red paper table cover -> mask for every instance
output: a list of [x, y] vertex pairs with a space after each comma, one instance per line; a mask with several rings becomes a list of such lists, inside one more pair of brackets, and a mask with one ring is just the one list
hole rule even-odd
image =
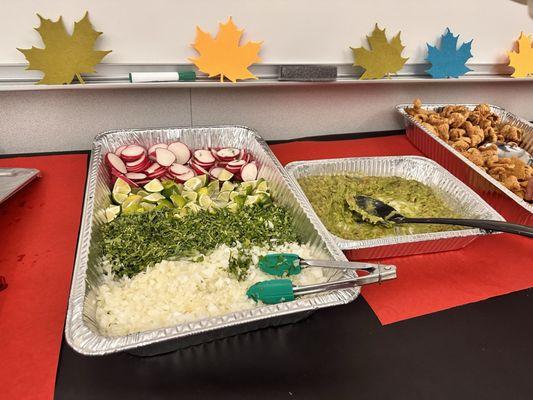
[[0, 205], [0, 272], [7, 280], [8, 288], [0, 293], [0, 399], [53, 399], [55, 379], [65, 317], [81, 214], [87, 167], [87, 154], [29, 157], [0, 159], [0, 167], [17, 167], [38, 168], [43, 176]]

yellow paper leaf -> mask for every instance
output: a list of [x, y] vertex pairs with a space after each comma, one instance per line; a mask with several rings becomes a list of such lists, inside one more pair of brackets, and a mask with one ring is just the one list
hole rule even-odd
[[514, 73], [510, 76], [515, 77], [526, 77], [533, 74], [533, 55], [532, 40], [530, 35], [526, 35], [522, 32], [518, 40], [518, 51], [508, 52], [509, 62], [510, 67], [514, 68]]
[[371, 36], [366, 36], [370, 47], [370, 51], [363, 47], [355, 48], [351, 48], [354, 54], [355, 60], [354, 66], [360, 66], [366, 70], [360, 79], [378, 79], [390, 74], [398, 72], [403, 66], [408, 59], [400, 56], [405, 46], [402, 45], [399, 32], [389, 43], [385, 34], [385, 29], [379, 30], [377, 23]]
[[82, 19], [74, 24], [74, 30], [72, 36], [67, 32], [61, 16], [56, 22], [44, 18], [37, 14], [41, 23], [37, 29], [43, 41], [44, 48], [19, 49], [25, 56], [29, 64], [26, 70], [38, 70], [43, 72], [44, 76], [37, 84], [70, 84], [76, 75], [80, 82], [84, 84], [81, 73], [95, 73], [94, 67], [111, 51], [97, 51], [93, 49], [96, 40], [102, 33], [94, 30], [89, 20], [88, 12]]
[[192, 46], [201, 56], [189, 59], [197, 66], [199, 70], [213, 77], [220, 75], [220, 80], [222, 83], [225, 77], [235, 83], [239, 79], [258, 79], [248, 69], [249, 66], [261, 60], [258, 55], [262, 42], [248, 42], [241, 46], [239, 45], [244, 30], [238, 30], [230, 17], [227, 23], [223, 24], [219, 24], [219, 31], [215, 39], [210, 34], [202, 31], [200, 27], [197, 27], [197, 34], [195, 42]]

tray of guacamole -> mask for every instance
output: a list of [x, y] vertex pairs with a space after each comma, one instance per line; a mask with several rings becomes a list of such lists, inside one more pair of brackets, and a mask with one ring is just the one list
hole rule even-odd
[[299, 184], [319, 217], [329, 231], [340, 238], [351, 240], [361, 240], [378, 238], [386, 236], [403, 235], [461, 229], [463, 228], [444, 225], [418, 224], [384, 224], [377, 221], [364, 221], [354, 210], [350, 200], [357, 195], [368, 196], [382, 201], [394, 207], [398, 212], [407, 217], [460, 217], [441, 200], [437, 197], [431, 188], [415, 180], [398, 177], [390, 177], [343, 175], [327, 175], [325, 176], [309, 176], [298, 179]]
[[377, 221], [354, 208], [353, 197], [361, 195], [371, 197], [392, 206], [401, 214], [407, 217], [441, 217], [504, 220], [501, 216], [467, 186], [434, 161], [421, 156], [396, 156], [392, 157], [364, 157], [291, 162], [286, 167], [287, 172], [297, 181], [310, 207], [306, 207], [309, 213], [315, 214], [335, 238], [339, 247], [344, 250], [349, 259], [369, 259], [454, 250], [464, 247], [477, 237], [487, 233], [477, 229], [455, 226], [428, 224], [397, 224], [390, 222]]

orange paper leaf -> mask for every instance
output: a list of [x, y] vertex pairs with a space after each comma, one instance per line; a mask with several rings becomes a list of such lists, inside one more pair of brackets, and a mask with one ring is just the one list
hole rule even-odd
[[219, 24], [219, 32], [214, 40], [211, 34], [203, 31], [197, 25], [197, 35], [193, 47], [201, 56], [189, 59], [197, 66], [199, 70], [213, 77], [220, 75], [220, 80], [222, 83], [225, 77], [235, 83], [239, 79], [258, 79], [248, 69], [249, 66], [261, 60], [258, 55], [262, 42], [248, 42], [240, 47], [240, 41], [244, 30], [238, 30], [231, 18], [224, 24]]
[[509, 60], [509, 66], [515, 69], [511, 77], [526, 77], [533, 74], [533, 55], [532, 40], [530, 35], [526, 35], [522, 32], [518, 40], [518, 51], [508, 52]]

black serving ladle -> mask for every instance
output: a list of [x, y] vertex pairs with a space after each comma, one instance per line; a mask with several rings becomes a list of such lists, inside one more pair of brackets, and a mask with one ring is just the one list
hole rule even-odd
[[[497, 231], [521, 235], [526, 237], [533, 238], [533, 227], [501, 221], [476, 219], [433, 218], [412, 218], [406, 217], [401, 214], [393, 207], [381, 201], [371, 197], [358, 195], [354, 199], [358, 208], [374, 217], [378, 217], [376, 221], [368, 221], [372, 223], [412, 223], [435, 224], [453, 225], [473, 227], [490, 231]], [[356, 213], [362, 215], [352, 207], [349, 207]], [[363, 216], [364, 221], [369, 220]]]

